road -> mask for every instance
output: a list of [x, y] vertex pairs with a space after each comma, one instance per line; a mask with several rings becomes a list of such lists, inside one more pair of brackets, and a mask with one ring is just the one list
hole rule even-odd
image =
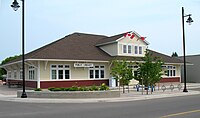
[[195, 95], [193, 96], [176, 97], [170, 98], [166, 98], [149, 100], [139, 101], [124, 102], [108, 103], [103, 102], [97, 103], [90, 103], [62, 104], [50, 104], [32, 103], [28, 103], [10, 102], [0, 101], [0, 118], [199, 118], [200, 116], [200, 103], [199, 101], [200, 95]]

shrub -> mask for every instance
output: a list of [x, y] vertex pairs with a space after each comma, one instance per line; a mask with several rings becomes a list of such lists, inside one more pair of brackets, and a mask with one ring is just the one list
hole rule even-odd
[[87, 91], [90, 90], [86, 87], [79, 87], [79, 91]]
[[88, 88], [90, 89], [88, 90], [93, 91], [97, 91], [98, 89], [98, 87], [94, 85]]
[[70, 88], [64, 88], [64, 91], [69, 91]]
[[78, 87], [74, 86], [73, 85], [70, 89], [69, 87], [69, 91], [78, 91]]
[[47, 89], [50, 91], [54, 91], [52, 90], [55, 89], [55, 87], [51, 87]]
[[100, 90], [109, 90], [109, 88], [104, 82], [102, 85], [101, 83]]
[[62, 91], [62, 88], [55, 88], [53, 89], [51, 90], [53, 91]]
[[65, 88], [61, 87], [60, 89], [61, 91], [65, 91]]
[[34, 91], [42, 91], [42, 89], [40, 88], [35, 88]]

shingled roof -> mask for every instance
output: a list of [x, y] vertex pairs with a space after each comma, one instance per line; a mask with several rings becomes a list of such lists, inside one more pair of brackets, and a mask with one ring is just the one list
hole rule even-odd
[[[114, 58], [123, 59], [133, 59], [137, 61], [142, 61], [142, 57], [133, 57], [115, 56], [111, 56], [102, 50], [97, 46], [96, 45], [116, 40], [123, 36], [123, 34], [116, 35], [112, 37], [106, 37], [108, 36], [90, 34], [80, 33], [73, 33], [63, 38], [40, 48], [29, 53], [25, 55], [25, 59], [51, 59], [70, 60], [83, 60], [110, 61], [114, 59]], [[179, 59], [168, 56], [151, 50], [148, 51], [152, 52], [153, 56], [157, 56], [162, 58], [165, 63], [183, 63], [183, 61]], [[21, 60], [21, 57], [17, 59], [11, 62], [15, 62]]]

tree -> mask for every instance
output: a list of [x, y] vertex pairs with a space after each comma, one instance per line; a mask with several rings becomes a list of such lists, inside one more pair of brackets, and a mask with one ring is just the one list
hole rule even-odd
[[[14, 60], [20, 56], [21, 55], [14, 55], [16, 56], [9, 57], [3, 60], [0, 65], [6, 64], [7, 63], [13, 60]], [[4, 68], [0, 68], [0, 80], [1, 80], [4, 78], [1, 76], [7, 74], [6, 70]]]
[[[152, 54], [151, 53], [147, 51], [144, 58], [143, 59], [144, 63], [138, 63], [139, 68], [138, 68], [137, 72], [138, 72], [134, 78], [139, 81], [139, 83], [144, 85], [146, 89], [147, 88], [148, 90], [148, 87], [153, 85], [157, 82], [160, 81], [162, 74], [163, 76], [162, 70], [162, 66], [164, 63], [157, 57], [152, 57]], [[147, 89], [147, 93], [148, 95], [148, 91]]]
[[119, 81], [119, 90], [120, 88], [121, 83], [123, 87], [123, 93], [125, 93], [124, 86], [129, 84], [131, 82], [129, 81], [133, 79], [133, 77], [132, 68], [128, 67], [133, 63], [129, 62], [125, 61], [127, 60], [118, 61], [120, 60], [115, 60], [111, 63], [113, 63], [113, 66], [111, 71], [111, 75], [118, 81]]
[[173, 52], [172, 55], [172, 57], [178, 57], [178, 54], [175, 52]]

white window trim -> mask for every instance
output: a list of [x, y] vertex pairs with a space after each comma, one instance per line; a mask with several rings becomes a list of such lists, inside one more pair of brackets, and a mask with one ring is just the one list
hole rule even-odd
[[[175, 77], [179, 77], [181, 76], [177, 76], [177, 71], [178, 73], [177, 66], [171, 65], [162, 65], [165, 66], [166, 69], [164, 70], [168, 72], [168, 71], [172, 70], [172, 77], [169, 73], [169, 77], [168, 75], [163, 75], [168, 78]], [[173, 70], [175, 70], [175, 76], [173, 76], [174, 74]], [[170, 69], [167, 67], [172, 66], [172, 68]], [[173, 68], [174, 67], [176, 68]]]
[[[96, 80], [105, 79], [106, 78], [106, 74], [105, 65], [94, 65], [93, 68], [89, 68], [88, 71], [88, 78], [91, 80]], [[99, 78], [95, 78], [95, 71], [95, 70], [99, 70], [99, 74]], [[93, 75], [94, 77], [92, 78], [90, 78], [90, 70], [93, 70]], [[104, 70], [104, 78], [101, 78], [101, 72], [100, 71], [103, 70]], [[95, 66], [99, 66], [99, 68], [97, 69], [95, 69]], [[101, 66], [104, 66], [104, 68], [101, 68]]]
[[16, 79], [17, 79], [17, 70], [14, 70], [14, 73], [13, 78]]
[[[122, 54], [128, 54], [132, 54], [133, 50], [133, 45], [129, 44], [122, 44]], [[129, 53], [129, 48], [127, 47], [131, 46], [131, 52]], [[124, 51], [124, 46], [126, 46], [126, 53]]]
[[[127, 54], [127, 45], [123, 44], [122, 45], [122, 52], [123, 54]], [[126, 49], [126, 52], [124, 52], [124, 49]], [[123, 47], [126, 46], [126, 48]]]
[[8, 79], [11, 79], [12, 77], [12, 71], [8, 71], [7, 74]]
[[[145, 51], [144, 45], [137, 45], [133, 45], [133, 50], [134, 48], [133, 54], [137, 56], [140, 56], [144, 54], [144, 49]], [[137, 46], [137, 53], [135, 53], [135, 47]], [[140, 55], [140, 48], [141, 46], [141, 51], [142, 51]]]
[[[57, 81], [57, 80], [61, 81], [66, 80], [70, 80], [71, 78], [71, 65], [69, 64], [51, 64], [50, 67], [50, 80], [54, 80]], [[59, 75], [58, 72], [59, 70], [63, 70], [63, 75], [63, 79], [59, 79]], [[54, 70], [56, 70], [56, 79], [52, 79], [52, 70], [56, 69]], [[64, 70], [69, 70], [69, 79], [65, 79], [65, 71]], [[63, 65], [63, 68], [58, 68], [59, 65]], [[56, 68], [52, 68], [52, 65], [56, 65]], [[69, 68], [65, 68], [65, 66], [69, 66]]]
[[22, 68], [20, 68], [19, 75], [19, 79], [22, 80], [23, 78], [23, 72]]
[[[138, 54], [141, 55], [143, 54], [143, 46], [138, 46]], [[140, 47], [141, 49], [141, 54], [140, 51]]]
[[35, 76], [36, 78], [36, 74], [35, 67], [34, 66], [29, 66], [28, 69], [28, 79], [31, 80], [35, 80], [36, 79]]

